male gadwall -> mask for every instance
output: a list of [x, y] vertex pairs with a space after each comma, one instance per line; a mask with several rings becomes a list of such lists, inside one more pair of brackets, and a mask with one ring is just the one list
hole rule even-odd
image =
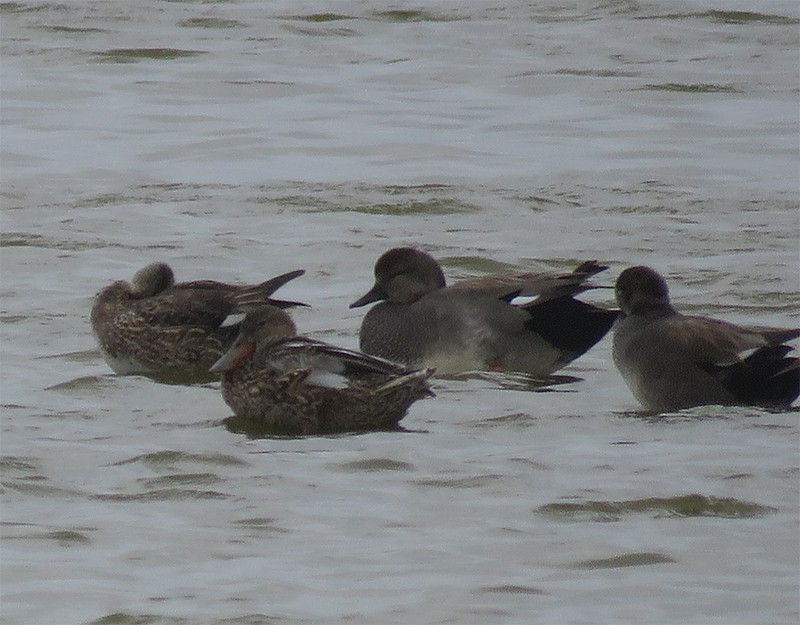
[[646, 409], [661, 412], [703, 405], [753, 405], [783, 407], [790, 405], [800, 395], [800, 368], [798, 358], [786, 356], [793, 349], [784, 343], [800, 335], [800, 330], [741, 326], [715, 319], [679, 314], [670, 303], [668, 288], [665, 279], [650, 267], [637, 266], [625, 269], [617, 279], [615, 289], [617, 301], [622, 311], [613, 331], [613, 357], [617, 367], [636, 398]]
[[238, 324], [222, 325], [228, 316], [265, 303], [286, 307], [304, 304], [270, 299], [270, 295], [287, 282], [303, 274], [304, 270], [297, 270], [276, 277], [257, 285], [238, 286], [209, 280], [175, 283], [173, 271], [167, 263], [157, 262], [146, 266], [135, 274], [131, 282], [117, 281], [99, 291], [95, 298], [91, 312], [92, 328], [106, 362], [117, 374], [144, 374], [187, 381], [197, 378], [212, 379], [207, 370], [233, 343], [238, 333]]
[[[618, 314], [574, 299], [574, 295], [595, 287], [586, 283], [587, 279], [608, 267], [589, 260], [569, 273], [525, 273], [492, 275], [466, 280], [447, 286], [440, 264], [427, 253], [408, 247], [389, 249], [375, 264], [375, 284], [369, 292], [352, 304], [352, 308], [379, 301], [364, 317], [360, 331], [360, 348], [365, 352], [415, 367], [434, 367], [440, 375], [472, 370], [518, 371], [538, 376], [549, 375], [583, 354], [608, 332]], [[511, 301], [518, 296], [539, 296], [526, 304], [516, 305]]]
[[241, 324], [240, 334], [231, 348], [212, 368], [213, 372], [222, 373], [222, 395], [237, 417], [262, 423], [260, 430], [268, 433], [303, 435], [387, 429], [395, 428], [415, 400], [432, 394], [427, 381], [433, 370], [412, 370], [384, 360], [297, 335], [294, 321], [283, 311], [270, 305], [248, 312]]

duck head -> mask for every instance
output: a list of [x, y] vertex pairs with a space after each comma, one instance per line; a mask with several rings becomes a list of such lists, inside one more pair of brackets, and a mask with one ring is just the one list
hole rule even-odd
[[376, 301], [387, 300], [393, 303], [410, 304], [427, 294], [446, 286], [446, 281], [440, 265], [433, 257], [426, 253], [411, 247], [392, 248], [383, 254], [377, 261], [374, 268], [375, 283], [371, 290], [350, 305], [350, 308], [356, 308]]

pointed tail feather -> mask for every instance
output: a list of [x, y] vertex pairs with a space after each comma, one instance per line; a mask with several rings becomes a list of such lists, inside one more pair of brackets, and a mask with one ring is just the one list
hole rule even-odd
[[305, 270], [299, 269], [301, 270], [295, 270], [272, 278], [261, 283], [258, 287], [268, 296], [275, 292], [279, 288], [288, 282], [304, 274]]
[[573, 274], [585, 275], [587, 278], [608, 269], [607, 265], [600, 264], [597, 260], [587, 260], [573, 270]]
[[582, 263], [571, 272], [560, 275], [556, 284], [544, 290], [539, 297], [540, 302], [557, 299], [563, 297], [574, 296], [586, 291], [594, 289], [607, 288], [611, 287], [597, 285], [587, 282], [591, 277], [608, 269], [608, 266], [601, 264], [595, 260], [590, 260]]
[[256, 285], [243, 287], [236, 293], [235, 298], [236, 304], [238, 309], [244, 311], [265, 304], [270, 304], [282, 308], [286, 308], [296, 306], [307, 306], [307, 304], [293, 301], [273, 299], [269, 296], [286, 283], [304, 274], [306, 270], [296, 270], [275, 277]]
[[412, 371], [408, 373], [392, 379], [386, 383], [374, 389], [373, 393], [384, 393], [393, 389], [401, 387], [415, 382], [421, 384], [421, 390], [424, 396], [434, 396], [426, 381], [436, 372], [431, 368]]

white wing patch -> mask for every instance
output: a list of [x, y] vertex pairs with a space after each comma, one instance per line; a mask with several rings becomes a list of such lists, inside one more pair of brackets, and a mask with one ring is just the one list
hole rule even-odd
[[323, 369], [315, 368], [306, 379], [305, 382], [310, 385], [327, 388], [339, 389], [343, 389], [348, 386], [346, 377], [338, 373]]

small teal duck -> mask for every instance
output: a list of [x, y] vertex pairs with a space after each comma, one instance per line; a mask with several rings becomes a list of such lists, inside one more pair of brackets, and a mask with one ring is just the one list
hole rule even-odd
[[412, 370], [388, 361], [297, 335], [294, 321], [282, 310], [272, 306], [264, 306], [247, 313], [242, 322], [239, 335], [232, 347], [212, 368], [212, 372], [222, 373], [222, 396], [238, 418], [261, 424], [257, 431], [269, 434], [304, 435], [394, 429], [415, 400], [432, 395], [427, 379], [434, 373], [430, 370]]
[[[410, 247], [399, 247], [385, 252], [374, 265], [375, 284], [369, 292], [352, 304], [352, 308], [380, 301], [364, 317], [360, 330], [360, 348], [367, 353], [415, 367], [433, 367], [440, 374], [451, 374], [471, 370], [517, 371], [544, 377], [563, 367], [587, 351], [607, 333], [618, 313], [575, 300], [574, 295], [596, 287], [587, 283], [588, 278], [608, 268], [594, 261], [586, 261], [570, 273], [517, 273], [492, 275], [461, 281], [448, 287], [440, 264], [429, 254]], [[512, 300], [519, 296], [537, 298], [527, 303], [516, 306]]]
[[238, 324], [223, 325], [229, 315], [243, 312], [255, 306], [269, 303], [285, 308], [302, 303], [270, 299], [270, 295], [287, 282], [303, 274], [303, 270], [292, 271], [256, 285], [241, 286], [206, 280], [176, 283], [171, 266], [161, 261], [146, 266], [135, 274], [131, 282], [117, 281], [99, 291], [95, 298], [91, 312], [92, 329], [106, 362], [117, 374], [144, 374], [179, 381], [213, 379], [208, 372], [209, 368], [233, 343], [239, 331]]
[[615, 292], [622, 314], [614, 326], [612, 351], [615, 364], [636, 398], [646, 409], [659, 412], [705, 405], [750, 405], [770, 407], [788, 407], [800, 394], [800, 358], [787, 356], [792, 348], [784, 343], [800, 336], [800, 329], [786, 329], [742, 326], [715, 319], [680, 314], [671, 305], [667, 283], [661, 275], [649, 267], [636, 266], [625, 269], [616, 280]]

